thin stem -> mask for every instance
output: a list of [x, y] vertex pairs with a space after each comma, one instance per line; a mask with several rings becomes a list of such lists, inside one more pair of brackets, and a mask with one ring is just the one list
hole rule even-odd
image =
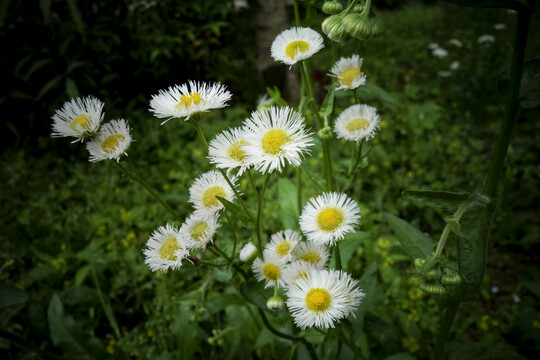
[[251, 169], [247, 169], [249, 170], [247, 171], [251, 186], [252, 186], [253, 192], [257, 200], [259, 200], [259, 194], [256, 188], [255, 184], [251, 171]]
[[297, 0], [294, 0], [293, 3], [294, 10], [295, 24], [296, 26], [300, 26], [300, 21], [299, 10], [297, 2]]
[[309, 74], [306, 62], [305, 60], [301, 61], [300, 68], [302, 77], [305, 81], [307, 94], [309, 98], [314, 101], [309, 101], [311, 107], [317, 122], [319, 129], [323, 128], [324, 121], [320, 115], [316, 105], [312, 83]]
[[[450, 226], [447, 224], [444, 229], [435, 251], [434, 256], [436, 258], [440, 256], [442, 252], [448, 237], [451, 231]], [[468, 208], [470, 204], [471, 199], [467, 199], [464, 203], [462, 203], [453, 216], [454, 217], [456, 221], [458, 221]]]
[[260, 315], [262, 319], [264, 324], [270, 332], [282, 338], [294, 341], [304, 341], [306, 340], [302, 337], [281, 332], [273, 327], [268, 320], [264, 311], [259, 308], [257, 308]]
[[91, 269], [92, 278], [94, 282], [98, 296], [104, 310], [106, 316], [110, 324], [113, 329], [117, 339], [121, 339], [121, 334], [120, 329], [116, 320], [114, 314], [110, 305], [107, 301], [100, 287], [98, 278], [94, 266]]
[[451, 297], [448, 302], [449, 303], [446, 308], [444, 314], [438, 336], [437, 337], [434, 352], [434, 359], [440, 360], [444, 358], [444, 353], [445, 345], [451, 329], [453, 321], [457, 312], [459, 308], [460, 302], [457, 298]]
[[327, 171], [326, 172], [328, 184], [327, 183], [329, 192], [330, 191], [334, 191], [335, 187], [332, 165], [328, 141], [328, 139], [323, 139], [323, 147], [324, 159]]
[[225, 213], [226, 217], [229, 224], [231, 224], [233, 232], [233, 248], [231, 257], [235, 257], [236, 250], [237, 244], [236, 225], [236, 223], [230, 219], [230, 218], [226, 211]]
[[205, 136], [198, 122], [194, 123], [193, 124], [195, 129], [199, 137], [203, 143], [207, 151], [209, 146]]
[[357, 359], [364, 359], [364, 357], [360, 351], [351, 340], [347, 337], [342, 328], [338, 326], [338, 332], [340, 339], [342, 339], [348, 347], [352, 350], [355, 355]]
[[264, 253], [263, 252], [260, 224], [260, 220], [262, 209], [262, 205], [264, 197], [264, 194], [268, 185], [270, 178], [271, 173], [269, 171], [266, 176], [264, 185], [260, 193], [258, 204], [256, 222], [256, 230], [258, 245], [258, 249], [260, 254]]
[[358, 104], [358, 99], [356, 89], [353, 89], [352, 92], [353, 92], [353, 96], [354, 104]]
[[302, 175], [301, 168], [299, 167], [296, 168], [297, 186], [297, 203], [298, 213], [300, 214], [302, 210]]
[[338, 243], [336, 243], [334, 250], [336, 266], [336, 270], [341, 270], [342, 268], [342, 264], [341, 260], [340, 251]]

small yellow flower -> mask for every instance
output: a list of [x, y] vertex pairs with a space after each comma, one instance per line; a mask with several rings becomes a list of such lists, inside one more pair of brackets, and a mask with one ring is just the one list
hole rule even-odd
[[121, 208], [120, 211], [121, 215], [121, 219], [123, 223], [127, 223], [129, 221], [130, 217], [130, 212], [123, 208]]
[[67, 264], [65, 260], [66, 259], [60, 258], [56, 259], [55, 258], [52, 262], [52, 264], [56, 269], [60, 269], [61, 268]]
[[408, 319], [414, 322], [419, 322], [420, 320], [420, 318], [417, 310], [416, 309], [412, 309], [410, 313], [407, 315]]
[[61, 251], [65, 251], [66, 249], [66, 245], [67, 244], [63, 243], [61, 245]]
[[152, 337], [154, 335], [152, 331], [150, 329], [147, 333], [148, 338], [149, 337]]
[[379, 238], [377, 242], [379, 247], [383, 249], [387, 249], [390, 248], [391, 244], [389, 240], [382, 237], [380, 238]]
[[414, 353], [418, 351], [420, 348], [417, 339], [411, 336], [404, 338], [402, 341], [403, 346], [408, 349], [408, 350], [410, 353]]
[[413, 171], [407, 171], [406, 176], [410, 178], [414, 178], [415, 175]]
[[483, 315], [480, 322], [478, 325], [479, 328], [484, 331], [488, 331], [489, 327], [489, 323], [487, 322], [490, 320], [490, 316], [488, 315]]
[[107, 353], [111, 354], [111, 355], [115, 353], [115, 347], [116, 341], [113, 339], [111, 339], [108, 344], [106, 348]]
[[104, 236], [106, 233], [106, 225], [104, 224], [102, 225], [97, 229], [96, 234], [98, 236]]

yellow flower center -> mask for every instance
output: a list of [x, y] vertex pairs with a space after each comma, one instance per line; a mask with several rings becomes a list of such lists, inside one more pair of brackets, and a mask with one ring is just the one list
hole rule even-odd
[[291, 247], [291, 244], [287, 241], [285, 241], [281, 243], [276, 247], [276, 253], [281, 256], [284, 256], [288, 254]]
[[178, 260], [177, 259], [176, 255], [174, 255], [175, 252], [181, 248], [178, 244], [176, 237], [172, 236], [171, 236], [164, 242], [160, 249], [160, 257], [165, 260], [174, 261]]
[[[91, 120], [89, 116], [85, 114], [82, 114], [74, 119], [70, 125], [71, 129], [80, 134], [85, 131], [88, 130], [90, 123]], [[80, 131], [80, 128], [84, 129], [82, 130], [84, 131]]]
[[310, 263], [313, 264], [319, 263], [322, 259], [319, 253], [313, 251], [309, 251], [301, 255], [300, 259]]
[[346, 124], [346, 128], [349, 132], [353, 132], [359, 130], [365, 130], [369, 127], [370, 123], [368, 119], [362, 118], [356, 118], [351, 120]]
[[262, 147], [264, 152], [271, 155], [277, 155], [283, 151], [281, 147], [291, 140], [286, 131], [282, 129], [272, 129], [265, 133], [262, 139]]
[[309, 291], [305, 298], [307, 309], [317, 312], [322, 312], [328, 309], [331, 303], [331, 298], [330, 294], [326, 290], [319, 288], [314, 288]]
[[203, 222], [200, 222], [192, 228], [191, 234], [195, 241], [199, 241], [208, 227], [207, 223]]
[[246, 157], [245, 152], [241, 149], [241, 145], [247, 144], [246, 143], [246, 142], [242, 140], [238, 140], [232, 144], [228, 147], [227, 152], [228, 156], [233, 159], [240, 162], [244, 162], [244, 161]]
[[318, 215], [316, 220], [317, 220], [318, 227], [324, 231], [332, 231], [339, 227], [343, 223], [344, 219], [343, 212], [339, 209], [334, 207], [330, 207], [321, 211]]
[[351, 67], [342, 72], [339, 77], [339, 81], [344, 85], [349, 88], [351, 87], [353, 82], [356, 77], [360, 76], [361, 72], [359, 68], [353, 67]]
[[220, 204], [218, 198], [217, 200], [216, 196], [220, 196], [221, 197], [226, 198], [227, 193], [223, 187], [218, 185], [208, 187], [204, 193], [203, 192], [202, 201], [204, 206], [208, 208], [217, 206]]
[[280, 274], [280, 270], [279, 267], [273, 264], [267, 264], [263, 266], [262, 271], [263, 274], [268, 281], [274, 281], [278, 280]]
[[306, 279], [307, 277], [307, 272], [301, 272], [303, 273], [299, 273], [296, 277], [295, 280], [302, 279]]
[[115, 148], [119, 145], [119, 141], [125, 140], [125, 136], [121, 134], [115, 134], [109, 136], [102, 142], [101, 147], [103, 151], [107, 153], [112, 154], [115, 152]]
[[294, 60], [296, 56], [298, 53], [302, 53], [309, 50], [309, 44], [305, 41], [301, 40], [297, 40], [288, 44], [285, 50], [286, 55], [293, 60]]
[[199, 93], [195, 92], [196, 93], [189, 94], [185, 94], [181, 95], [179, 101], [176, 105], [177, 110], [180, 106], [187, 108], [185, 109], [189, 108], [193, 105], [197, 105], [203, 100]]

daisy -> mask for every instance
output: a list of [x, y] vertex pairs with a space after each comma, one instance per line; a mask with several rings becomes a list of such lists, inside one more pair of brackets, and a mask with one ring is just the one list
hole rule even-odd
[[217, 168], [226, 169], [230, 170], [238, 167], [238, 176], [241, 176], [244, 171], [249, 168], [250, 165], [247, 160], [247, 157], [242, 147], [247, 143], [242, 139], [243, 131], [239, 128], [231, 128], [219, 134], [210, 142], [208, 158], [212, 164], [215, 164]]
[[180, 232], [186, 235], [190, 247], [195, 248], [205, 248], [208, 243], [211, 242], [216, 230], [219, 226], [217, 215], [214, 214], [210, 215], [204, 215], [203, 213], [195, 212], [188, 217], [180, 228]]
[[173, 118], [184, 118], [185, 122], [189, 120], [191, 116], [199, 115], [213, 109], [222, 108], [226, 106], [228, 101], [232, 95], [223, 84], [215, 83], [211, 84], [202, 82], [189, 81], [189, 87], [187, 84], [170, 86], [167, 90], [160, 90], [158, 94], [152, 96], [150, 103], [150, 109], [157, 118], [167, 118], [162, 124]]
[[252, 270], [256, 277], [258, 281], [266, 281], [265, 288], [273, 286], [276, 284], [279, 286], [283, 286], [284, 284], [282, 277], [283, 271], [286, 265], [286, 260], [273, 253], [267, 251], [263, 251], [263, 259], [259, 258], [255, 259], [252, 265]]
[[462, 41], [461, 41], [458, 39], [453, 38], [448, 41], [451, 45], [457, 46], [455, 47], [461, 48], [463, 45]]
[[153, 271], [161, 270], [166, 271], [170, 268], [173, 269], [179, 269], [182, 265], [182, 260], [189, 255], [187, 239], [176, 228], [168, 224], [163, 227], [163, 226], [154, 231], [146, 244], [147, 248], [143, 252], [146, 257], [145, 262], [150, 268]]
[[250, 117], [245, 121], [243, 129], [245, 133], [244, 136], [246, 143], [242, 148], [245, 153], [248, 157], [248, 161], [259, 171], [263, 173], [272, 172], [275, 170], [281, 171], [284, 166], [286, 159], [292, 166], [299, 166], [304, 155], [309, 153], [308, 147], [314, 144], [312, 138], [313, 134], [308, 132], [304, 125], [304, 119], [300, 114], [289, 107], [279, 107], [273, 106], [268, 109], [258, 112], [253, 112]]
[[333, 328], [335, 323], [340, 320], [347, 317], [356, 310], [364, 294], [363, 292], [356, 288], [357, 281], [352, 279], [349, 275], [341, 271], [334, 271], [320, 270], [309, 273], [305, 278], [298, 279], [295, 285], [290, 287], [287, 292], [287, 306], [291, 312], [296, 325], [302, 329], [315, 326], [325, 328]]
[[[205, 173], [198, 177], [190, 188], [189, 190], [190, 194], [190, 201], [198, 212], [208, 215], [212, 214], [224, 208], [223, 204], [215, 197], [217, 196], [222, 197], [229, 201], [233, 201], [235, 197], [234, 191], [229, 185], [223, 175], [218, 171], [214, 170]], [[237, 177], [231, 176], [230, 179], [234, 186]]]
[[381, 119], [375, 108], [368, 105], [361, 104], [357, 104], [351, 106], [343, 111], [335, 121], [334, 130], [337, 135], [337, 138], [351, 141], [355, 141], [358, 143], [363, 140], [367, 141], [374, 137], [376, 129], [378, 129]]
[[448, 56], [448, 51], [442, 48], [437, 48], [432, 50], [432, 55], [439, 58], [443, 58], [447, 56]]
[[291, 253], [293, 249], [300, 240], [301, 242], [301, 236], [296, 232], [292, 230], [288, 229], [287, 230], [281, 231], [271, 236], [270, 241], [264, 249], [281, 257], [289, 260]]
[[87, 138], [94, 136], [98, 131], [104, 116], [102, 112], [104, 103], [92, 96], [74, 99], [63, 104], [61, 109], [57, 110], [52, 117], [53, 122], [52, 127], [52, 137], [75, 137], [82, 141]]
[[251, 242], [247, 242], [241, 250], [239, 254], [239, 257], [242, 262], [248, 262], [254, 258], [257, 253], [257, 249]]
[[283, 279], [286, 286], [287, 287], [293, 286], [299, 278], [305, 278], [311, 273], [318, 269], [312, 264], [306, 261], [292, 261], [286, 268], [283, 272]]
[[292, 256], [294, 260], [306, 262], [318, 269], [322, 269], [325, 265], [329, 257], [329, 253], [324, 245], [312, 242], [299, 242], [295, 247], [292, 252]]
[[366, 76], [361, 71], [363, 60], [359, 55], [354, 55], [349, 58], [341, 58], [330, 70], [331, 76], [338, 78], [339, 84], [340, 86], [336, 88], [336, 90], [345, 89], [355, 89], [360, 86], [365, 84], [366, 80]]
[[495, 42], [495, 38], [493, 35], [489, 34], [485, 34], [481, 36], [480, 36], [477, 40], [479, 44], [484, 44], [491, 43]]
[[324, 47], [323, 39], [321, 35], [315, 31], [309, 28], [299, 27], [294, 27], [284, 31], [276, 37], [271, 46], [271, 56], [277, 61], [279, 61], [291, 66], [301, 60], [307, 59], [319, 51]]
[[360, 219], [360, 208], [356, 202], [343, 193], [329, 192], [331, 193], [324, 193], [316, 198], [309, 201], [304, 208], [299, 221], [302, 232], [306, 235], [309, 240], [319, 244], [323, 244], [334, 245], [337, 240], [343, 239], [346, 233], [353, 232], [356, 225]]
[[89, 161], [94, 162], [101, 161], [107, 159], [114, 159], [118, 162], [120, 158], [124, 153], [127, 156], [126, 152], [132, 140], [129, 127], [126, 120], [122, 119], [117, 120], [113, 120], [103, 125], [99, 132], [87, 145], [87, 149], [90, 153], [90, 157]]

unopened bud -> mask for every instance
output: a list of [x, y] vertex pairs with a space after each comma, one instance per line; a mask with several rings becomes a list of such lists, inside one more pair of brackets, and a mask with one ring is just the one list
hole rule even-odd
[[455, 273], [444, 273], [441, 279], [441, 283], [444, 285], [451, 286], [455, 286], [460, 284], [461, 282], [461, 277], [459, 274]]
[[374, 18], [373, 20], [372, 18], [372, 36], [375, 37], [381, 36], [385, 34], [386, 28], [385, 24], [379, 19], [378, 18]]
[[318, 135], [321, 139], [328, 139], [332, 138], [332, 132], [330, 127], [329, 126], [325, 126], [323, 129], [319, 130]]
[[362, 13], [364, 9], [364, 6], [360, 4], [358, 4], [354, 6], [353, 11], [355, 13]]
[[344, 17], [343, 22], [343, 26], [348, 34], [357, 39], [366, 40], [372, 37], [372, 27], [370, 19], [362, 14], [353, 13], [348, 15]]
[[278, 311], [282, 309], [284, 304], [284, 302], [278, 295], [274, 295], [274, 296], [268, 299], [267, 304], [267, 308], [270, 310], [274, 311]]
[[242, 262], [249, 262], [254, 259], [257, 254], [257, 248], [250, 242], [248, 242], [241, 250], [239, 254], [239, 257]]
[[350, 38], [345, 29], [342, 23], [343, 21], [343, 17], [339, 15], [332, 15], [324, 20], [321, 26], [323, 31], [330, 39], [339, 43], [343, 43]]
[[420, 284], [420, 289], [425, 293], [433, 295], [440, 296], [444, 295], [447, 291], [445, 287], [439, 284], [433, 283], [424, 282]]
[[420, 269], [421, 268], [425, 261], [425, 259], [421, 258], [417, 258], [414, 260], [414, 264], [416, 268], [416, 269]]
[[332, 15], [341, 13], [343, 9], [343, 6], [337, 1], [328, 1], [323, 4], [322, 11], [326, 14]]
[[438, 278], [438, 274], [437, 270], [433, 269], [430, 269], [424, 276], [424, 278], [427, 280], [434, 280]]

